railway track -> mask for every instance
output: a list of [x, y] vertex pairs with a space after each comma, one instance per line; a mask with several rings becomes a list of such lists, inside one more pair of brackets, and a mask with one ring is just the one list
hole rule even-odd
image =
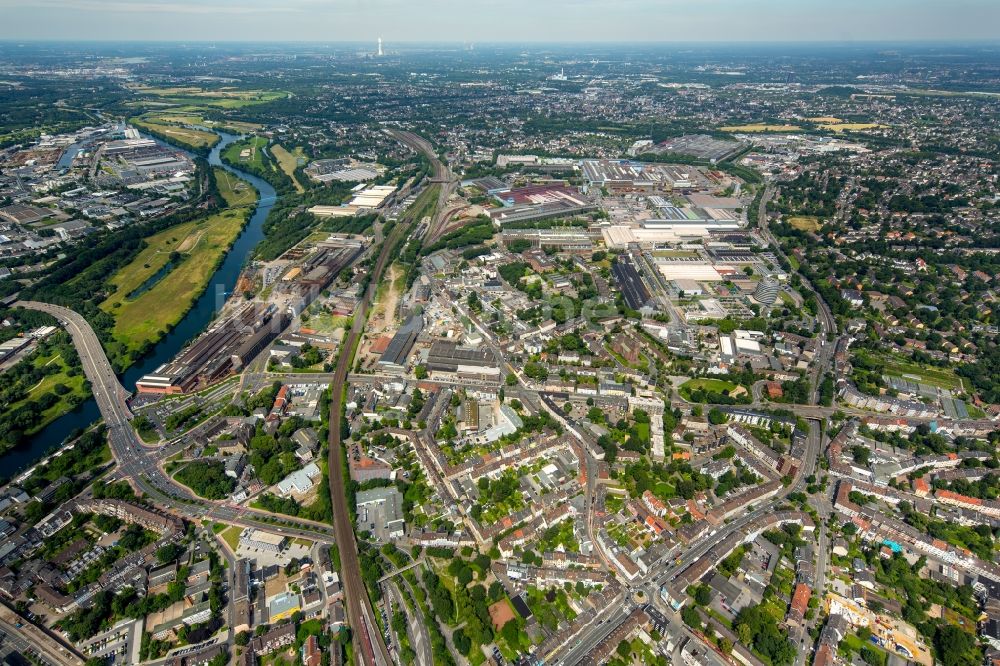
[[[342, 448], [341, 421], [348, 374], [354, 359], [355, 352], [364, 330], [368, 314], [380, 281], [388, 264], [395, 259], [394, 251], [398, 244], [409, 235], [419, 221], [406, 216], [403, 223], [395, 226], [389, 236], [384, 239], [364, 294], [354, 314], [351, 328], [344, 340], [331, 383], [330, 423], [328, 465], [336, 542], [339, 548], [344, 592], [350, 626], [359, 634], [361, 650], [361, 662], [375, 666], [388, 666], [393, 663], [377, 624], [373, 608], [361, 574], [358, 547], [351, 518], [352, 508], [348, 506], [346, 488], [348, 482], [341, 456]], [[391, 130], [390, 134], [403, 143], [427, 155], [435, 169], [435, 176], [449, 177], [447, 169], [434, 154], [432, 146], [423, 138], [408, 132]], [[444, 211], [439, 200], [434, 220]]]

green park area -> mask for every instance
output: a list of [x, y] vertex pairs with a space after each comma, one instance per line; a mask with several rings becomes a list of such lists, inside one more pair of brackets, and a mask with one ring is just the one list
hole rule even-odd
[[232, 208], [253, 205], [257, 199], [257, 192], [253, 186], [223, 168], [215, 167], [213, 172], [219, 192], [228, 207]]
[[116, 272], [109, 281], [116, 290], [99, 306], [114, 317], [113, 337], [115, 341], [109, 348], [114, 356], [131, 358], [149, 344], [157, 341], [179, 322], [208, 285], [208, 281], [245, 224], [249, 212], [248, 208], [232, 208], [200, 219], [175, 226], [146, 238], [147, 247], [132, 261]]
[[44, 348], [32, 355], [28, 361], [31, 367], [42, 376], [37, 382], [23, 387], [26, 391], [22, 398], [5, 406], [5, 411], [11, 414], [19, 413], [29, 406], [33, 409], [40, 408], [37, 421], [24, 432], [29, 435], [39, 431], [55, 419], [67, 412], [91, 395], [85, 385], [86, 381], [84, 374], [78, 369], [71, 371], [59, 348]]
[[693, 391], [700, 389], [710, 393], [721, 393], [728, 394], [737, 388], [737, 384], [724, 380], [708, 378], [696, 378], [684, 382], [679, 388], [681, 395], [688, 399]]

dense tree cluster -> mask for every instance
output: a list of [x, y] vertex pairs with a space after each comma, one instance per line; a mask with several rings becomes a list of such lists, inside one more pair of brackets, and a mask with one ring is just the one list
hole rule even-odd
[[232, 493], [236, 485], [236, 480], [225, 474], [225, 467], [222, 462], [214, 460], [194, 460], [183, 467], [173, 476], [177, 481], [189, 487], [199, 496], [213, 500], [225, 499]]

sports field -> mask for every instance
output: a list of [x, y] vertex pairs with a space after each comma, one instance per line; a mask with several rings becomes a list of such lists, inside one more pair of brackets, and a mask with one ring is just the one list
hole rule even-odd
[[[226, 210], [199, 220], [182, 224], [158, 233], [146, 239], [148, 246], [131, 262], [116, 272], [109, 282], [118, 289], [101, 304], [101, 308], [115, 317], [113, 336], [122, 347], [119, 351], [122, 355], [130, 357], [148, 343], [159, 340], [169, 328], [178, 322], [204, 290], [218, 263], [239, 234], [248, 217], [248, 207]], [[143, 292], [127, 297], [155, 276], [162, 268], [167, 273]], [[181, 258], [168, 268], [171, 252], [177, 252]]]
[[898, 359], [890, 355], [883, 355], [878, 358], [884, 365], [885, 374], [902, 378], [921, 383], [955, 391], [965, 391], [963, 380], [950, 369], [925, 366], [915, 363]]

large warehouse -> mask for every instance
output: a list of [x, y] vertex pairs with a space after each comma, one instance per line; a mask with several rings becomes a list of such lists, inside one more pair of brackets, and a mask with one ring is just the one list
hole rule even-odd
[[682, 243], [691, 240], [700, 240], [708, 237], [714, 232], [734, 231], [740, 229], [740, 225], [734, 220], [710, 220], [645, 220], [642, 227], [632, 227], [624, 225], [610, 225], [601, 228], [605, 243], [610, 249], [622, 249], [627, 247], [629, 243], [638, 243], [645, 246]]

